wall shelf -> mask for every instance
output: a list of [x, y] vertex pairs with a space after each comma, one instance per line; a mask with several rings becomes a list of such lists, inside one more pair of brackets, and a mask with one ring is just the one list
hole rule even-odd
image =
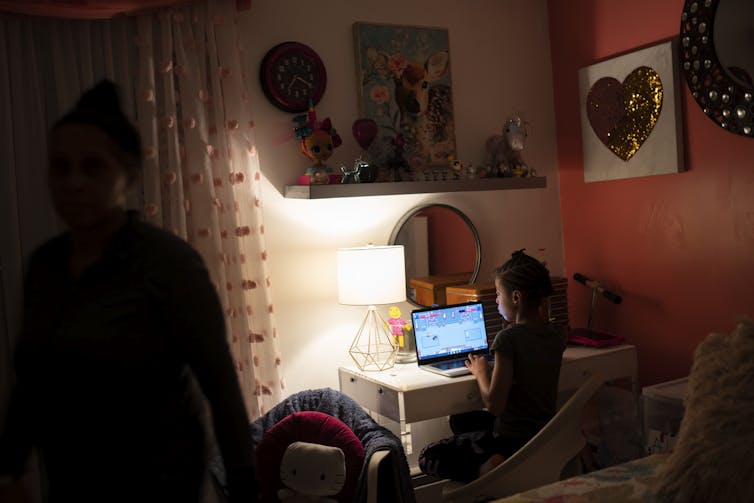
[[310, 199], [390, 195], [475, 191], [541, 188], [546, 188], [546, 176], [527, 178], [488, 178], [469, 180], [425, 181], [368, 183], [352, 184], [302, 185], [290, 185], [285, 187], [285, 198]]

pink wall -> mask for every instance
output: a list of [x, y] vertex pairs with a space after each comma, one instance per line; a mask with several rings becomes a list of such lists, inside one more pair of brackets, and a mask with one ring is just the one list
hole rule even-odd
[[[584, 184], [577, 70], [593, 63], [678, 36], [683, 0], [549, 0], [549, 13], [565, 259], [566, 273], [580, 272], [599, 281], [623, 296], [623, 304], [616, 306], [603, 299], [597, 307], [593, 328], [620, 333], [638, 347], [641, 384], [650, 384], [687, 375], [696, 345], [711, 331], [730, 331], [739, 315], [754, 316], [754, 141], [723, 131], [701, 112], [681, 77], [686, 173]], [[571, 280], [569, 284], [569, 316], [573, 326], [585, 326], [590, 292], [587, 288]]]
[[431, 275], [438, 275], [453, 274], [463, 272], [473, 272], [476, 255], [473, 235], [467, 224], [457, 214], [446, 208], [433, 206], [422, 210], [419, 215], [428, 216], [429, 264], [429, 271]]

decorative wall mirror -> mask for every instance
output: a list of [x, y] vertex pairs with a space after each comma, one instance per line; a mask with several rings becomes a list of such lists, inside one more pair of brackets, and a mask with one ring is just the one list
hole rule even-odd
[[754, 137], [754, 59], [752, 51], [754, 44], [754, 2], [750, 0], [685, 0], [682, 14], [680, 37], [681, 41], [680, 60], [691, 93], [706, 114], [721, 127], [741, 136]]
[[411, 209], [398, 222], [390, 235], [389, 244], [402, 244], [405, 249], [407, 300], [414, 305], [424, 306], [442, 302], [424, 301], [421, 295], [417, 296], [416, 284], [434, 283], [440, 286], [444, 280], [456, 284], [467, 284], [476, 282], [481, 262], [481, 250], [478, 232], [469, 218], [457, 208], [444, 204], [426, 204]]

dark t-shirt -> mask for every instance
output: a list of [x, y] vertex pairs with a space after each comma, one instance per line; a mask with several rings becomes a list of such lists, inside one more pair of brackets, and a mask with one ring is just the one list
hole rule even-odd
[[531, 438], [554, 416], [556, 409], [558, 383], [563, 353], [566, 344], [565, 333], [551, 325], [536, 329], [524, 324], [514, 324], [496, 334], [491, 348], [498, 356], [503, 355], [513, 360], [513, 383], [508, 396], [506, 407], [502, 414], [495, 419], [494, 435], [522, 438]]
[[133, 213], [111, 241], [100, 259], [75, 279], [69, 272], [71, 238], [65, 234], [48, 242], [33, 254], [26, 279], [24, 324], [16, 354], [17, 383], [5, 431], [0, 440], [0, 472], [18, 471], [31, 445], [41, 447], [53, 492], [78, 492], [77, 501], [86, 501], [85, 491], [103, 487], [139, 488], [173, 479], [200, 477], [207, 464], [206, 427], [203, 409], [205, 396], [211, 407], [217, 439], [238, 495], [254, 491], [252, 434], [226, 338], [223, 310], [200, 255], [183, 240], [137, 220]]

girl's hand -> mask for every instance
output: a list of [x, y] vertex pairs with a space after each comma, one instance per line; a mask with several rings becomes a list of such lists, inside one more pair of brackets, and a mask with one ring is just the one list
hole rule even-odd
[[487, 359], [483, 356], [469, 354], [468, 358], [465, 362], [466, 366], [475, 377], [483, 376], [488, 376], [490, 371], [489, 365]]

